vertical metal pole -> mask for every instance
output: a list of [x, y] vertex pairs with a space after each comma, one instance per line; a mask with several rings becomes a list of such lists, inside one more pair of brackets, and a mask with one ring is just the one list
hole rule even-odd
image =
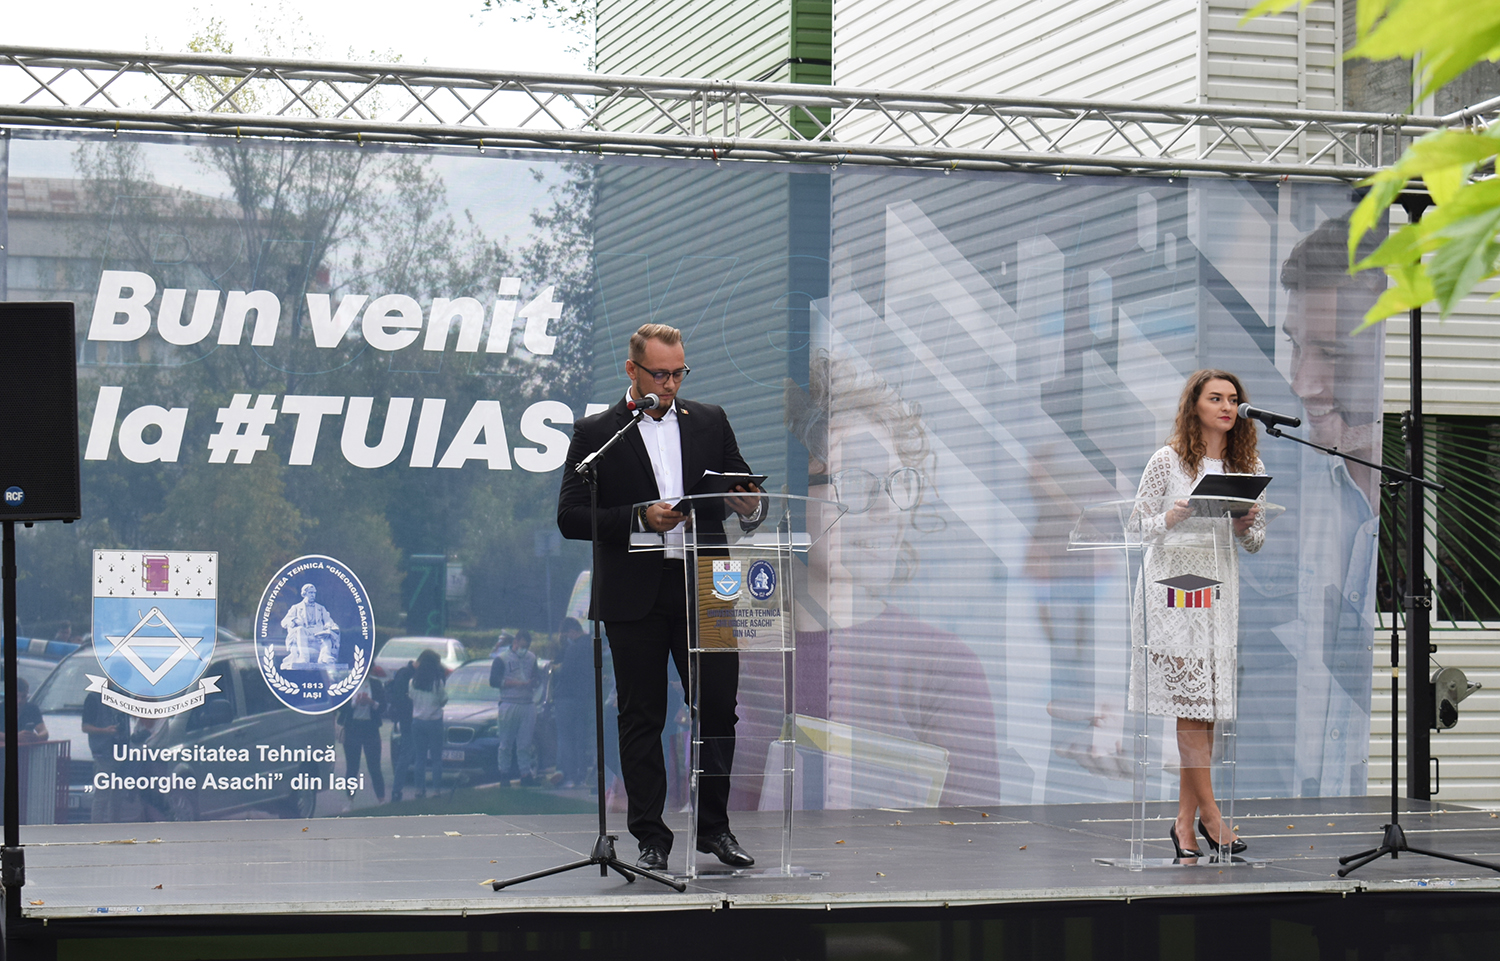
[[[1408, 518], [1407, 535], [1406, 645], [1407, 649], [1407, 798], [1426, 801], [1431, 797], [1430, 768], [1430, 727], [1434, 712], [1432, 693], [1429, 683], [1431, 590], [1424, 574], [1425, 520], [1425, 489], [1420, 485], [1409, 481], [1406, 486]], [[1422, 417], [1422, 312], [1419, 305], [1409, 311], [1409, 375], [1410, 407], [1406, 438], [1406, 470], [1415, 477], [1422, 477], [1425, 458], [1425, 442]], [[1425, 209], [1431, 202], [1427, 195], [1407, 193], [1400, 198], [1411, 222], [1419, 222]]]
[[[1132, 820], [1129, 869], [1133, 871], [1143, 870], [1147, 806], [1150, 795], [1150, 765], [1149, 718], [1145, 709], [1145, 693], [1149, 688], [1151, 642], [1149, 620], [1145, 617], [1143, 605], [1141, 613], [1142, 641], [1139, 663], [1135, 662], [1133, 649], [1128, 684], [1135, 684], [1138, 671], [1141, 701], [1130, 714], [1133, 726], [1132, 741], [1133, 778], [1131, 816]], [[1118, 519], [1126, 544], [1125, 608], [1133, 624], [1135, 600], [1134, 591], [1136, 583], [1144, 578], [1144, 556], [1146, 547], [1136, 528], [1136, 543], [1130, 544], [1131, 523], [1139, 523], [1131, 513]], [[1145, 601], [1143, 586], [1142, 605]]]
[[[8, 270], [7, 261], [9, 245], [8, 236], [8, 206], [0, 203], [0, 302], [8, 300]], [[11, 131], [7, 129], [0, 132], [0, 186], [4, 191], [4, 196], [8, 196], [9, 172], [9, 148], [11, 137]]]
[[[792, 846], [796, 780], [796, 663], [796, 637], [794, 597], [794, 534], [789, 510], [784, 507], [777, 525], [776, 571], [784, 583], [780, 602], [783, 633], [780, 643], [782, 650], [783, 708], [779, 747], [782, 753], [783, 775], [783, 814], [781, 856], [780, 863], [783, 876], [791, 876]], [[762, 500], [761, 504], [767, 514], [770, 510], [769, 501]]]
[[689, 706], [689, 797], [690, 819], [685, 873], [690, 880], [698, 876], [695, 852], [699, 829], [704, 766], [704, 743], [701, 719], [701, 668], [702, 646], [699, 630], [697, 599], [696, 595], [698, 556], [697, 533], [700, 529], [696, 514], [697, 501], [690, 501], [683, 543], [688, 655], [687, 701]]
[[[1407, 703], [1407, 797], [1420, 800], [1430, 800], [1430, 720], [1433, 716], [1432, 696], [1427, 680], [1429, 658], [1431, 594], [1427, 588], [1423, 551], [1425, 544], [1425, 491], [1420, 485], [1409, 482], [1406, 486], [1407, 504], [1407, 587], [1406, 591]], [[1421, 416], [1419, 379], [1421, 308], [1411, 310], [1412, 404], [1406, 436], [1406, 469], [1415, 476], [1421, 476], [1425, 450]]]
[[[1398, 800], [1400, 779], [1399, 774], [1400, 743], [1399, 732], [1399, 656], [1400, 648], [1397, 624], [1400, 607], [1396, 602], [1396, 589], [1401, 579], [1399, 551], [1400, 547], [1398, 526], [1394, 522], [1399, 512], [1399, 493], [1392, 487], [1390, 493], [1392, 523], [1390, 556], [1391, 561], [1390, 582], [1392, 593], [1390, 612], [1391, 623], [1390, 648], [1391, 695], [1390, 725], [1391, 765], [1391, 824], [1399, 824]], [[1385, 497], [1386, 485], [1382, 478], [1381, 487], [1381, 497]], [[1383, 541], [1385, 534], [1383, 524], [1378, 537]], [[1399, 858], [1399, 852], [1394, 850], [1391, 854], [1393, 860]], [[1403, 416], [1403, 437], [1406, 422], [1410, 414]], [[1384, 553], [1383, 544], [1380, 552]]]
[[15, 521], [5, 520], [3, 524], [3, 554], [0, 558], [0, 579], [3, 583], [4, 623], [3, 634], [5, 713], [5, 742], [3, 818], [3, 866], [0, 871], [4, 886], [6, 936], [10, 937], [20, 917], [21, 888], [24, 884], [24, 858], [19, 841], [19, 774], [17, 664], [16, 566]]
[[[594, 687], [598, 834], [593, 852], [595, 857], [615, 857], [613, 839], [607, 835], [607, 800], [602, 641], [601, 633], [602, 623], [599, 607], [600, 538], [598, 532], [598, 481], [596, 468], [591, 466], [584, 475], [590, 491], [591, 548], [590, 590]], [[608, 877], [608, 861], [600, 860], [600, 877]]]
[[[1229, 825], [1232, 832], [1235, 828], [1235, 804], [1237, 788], [1237, 737], [1236, 720], [1232, 719], [1217, 722], [1222, 747], [1219, 793], [1225, 801], [1221, 806], [1221, 815], [1223, 822]], [[1233, 521], [1226, 517], [1215, 522], [1216, 564], [1222, 563], [1227, 573], [1228, 561], [1235, 556], [1238, 545], [1233, 529]], [[1235, 704], [1239, 702], [1238, 674], [1228, 680], [1234, 688]], [[1212, 771], [1212, 732], [1208, 743], [1209, 765]], [[1225, 858], [1221, 854], [1220, 861], [1225, 864], [1236, 863], [1232, 857]]]
[[[600, 629], [602, 621], [594, 620], [592, 642], [595, 697], [594, 703], [596, 755], [596, 773], [598, 806], [598, 838], [607, 837], [606, 792], [605, 745], [602, 642]], [[601, 877], [608, 877], [607, 865], [600, 864]], [[590, 574], [592, 580], [597, 577], [597, 566]]]

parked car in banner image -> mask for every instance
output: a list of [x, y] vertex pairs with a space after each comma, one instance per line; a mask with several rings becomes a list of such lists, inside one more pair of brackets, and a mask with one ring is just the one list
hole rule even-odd
[[[219, 819], [261, 812], [288, 817], [312, 817], [319, 788], [331, 788], [335, 734], [333, 714], [307, 715], [287, 709], [272, 695], [257, 665], [254, 645], [247, 641], [220, 642], [204, 675], [219, 675], [218, 691], [193, 710], [153, 721], [133, 719], [130, 747], [136, 751], [126, 773], [135, 776], [192, 778], [195, 788], [140, 792], [147, 816], [180, 820]], [[52, 736], [71, 740], [73, 761], [69, 779], [69, 819], [89, 819], [95, 768], [87, 739], [81, 728], [81, 712], [87, 685], [85, 674], [100, 671], [92, 651], [86, 647], [63, 660], [36, 698]]]
[[[447, 683], [448, 702], [444, 709], [445, 739], [443, 754], [444, 770], [484, 781], [494, 781], [503, 775], [498, 766], [498, 708], [499, 691], [489, 685], [493, 659], [482, 658], [462, 665], [449, 676]], [[551, 661], [540, 657], [538, 664], [540, 681], [534, 693], [537, 711], [534, 739], [539, 770], [545, 770], [553, 763], [555, 752], [555, 726], [548, 710], [548, 695]]]
[[66, 656], [79, 648], [78, 643], [22, 637], [17, 639], [17, 673], [19, 678], [25, 679], [31, 692], [36, 692]]
[[443, 769], [483, 781], [495, 781], [499, 776], [497, 765], [498, 739], [497, 734], [498, 692], [489, 685], [491, 662], [488, 658], [468, 662], [454, 670], [447, 682], [448, 703], [444, 707], [445, 742], [443, 749]]
[[423, 650], [432, 649], [437, 653], [445, 670], [451, 673], [469, 659], [464, 645], [455, 638], [423, 636], [392, 637], [378, 651], [374, 664], [391, 675], [409, 662], [414, 661]]

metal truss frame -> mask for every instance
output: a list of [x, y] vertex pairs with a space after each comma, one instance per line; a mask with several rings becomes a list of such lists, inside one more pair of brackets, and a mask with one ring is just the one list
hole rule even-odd
[[989, 96], [736, 81], [503, 72], [380, 63], [346, 63], [214, 55], [95, 51], [0, 46], [0, 125], [395, 143], [710, 159], [867, 164], [923, 168], [1358, 180], [1391, 162], [1416, 138], [1443, 127], [1480, 124], [1500, 103], [1487, 102], [1446, 117]]

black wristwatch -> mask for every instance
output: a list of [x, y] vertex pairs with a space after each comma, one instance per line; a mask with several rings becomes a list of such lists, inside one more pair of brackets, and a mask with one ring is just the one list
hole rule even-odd
[[647, 506], [642, 506], [637, 508], [637, 518], [641, 531], [646, 532], [652, 531], [647, 520]]

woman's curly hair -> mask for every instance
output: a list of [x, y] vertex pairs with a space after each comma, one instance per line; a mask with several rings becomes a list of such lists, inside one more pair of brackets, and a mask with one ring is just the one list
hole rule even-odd
[[[1215, 369], [1203, 369], [1190, 374], [1182, 392], [1173, 430], [1167, 444], [1178, 454], [1189, 476], [1196, 476], [1207, 452], [1196, 405], [1206, 384], [1215, 379], [1227, 381], [1233, 385], [1241, 403], [1249, 402], [1250, 398], [1238, 378], [1232, 373]], [[1227, 473], [1255, 473], [1258, 456], [1258, 439], [1253, 422], [1244, 418], [1238, 418], [1226, 436], [1223, 462]]]

